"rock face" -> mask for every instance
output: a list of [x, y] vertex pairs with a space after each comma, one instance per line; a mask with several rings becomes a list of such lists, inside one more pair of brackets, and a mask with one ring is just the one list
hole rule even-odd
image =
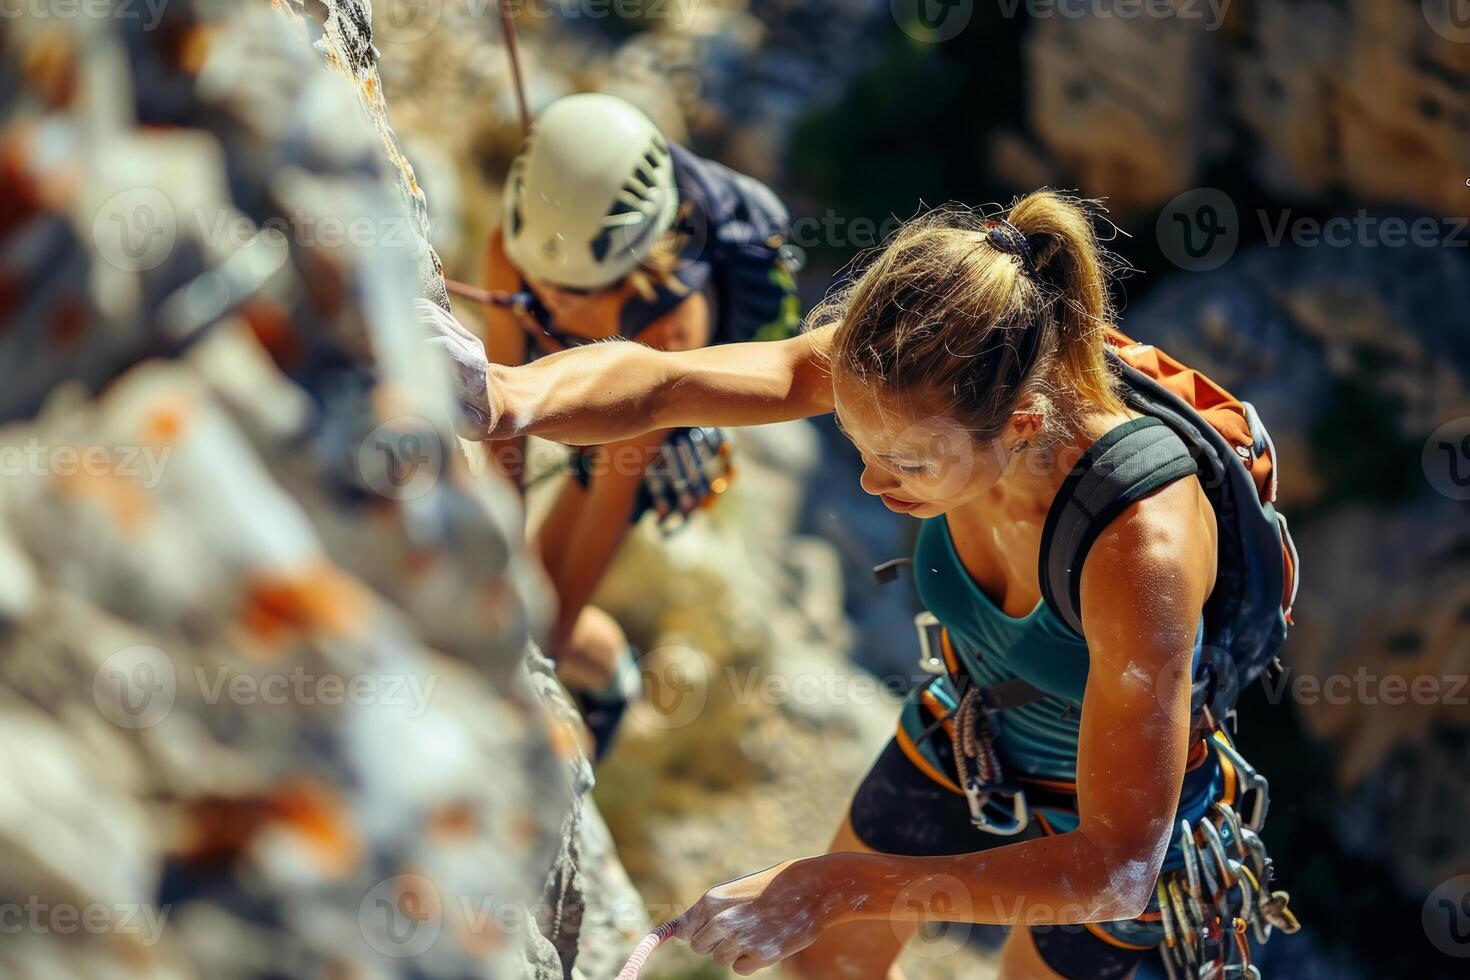
[[[0, 725], [14, 750], [0, 768], [0, 902], [25, 914], [22, 929], [0, 945], [0, 974], [38, 977], [577, 976], [586, 908], [623, 910], [596, 938], [596, 976], [643, 924], [641, 904], [608, 853], [574, 712], [528, 638], [545, 625], [545, 590], [521, 548], [522, 516], [508, 489], [472, 477], [450, 431], [447, 372], [416, 330], [411, 301], [425, 290], [421, 215], [406, 207], [379, 104], [362, 100], [365, 63], [328, 44], [323, 50], [356, 84], [328, 73], [280, 13], [200, 0], [169, 4], [156, 31], [134, 16], [8, 19], [2, 43], [17, 76], [0, 111], [7, 147], [0, 317]], [[366, 45], [367, 5], [329, 7], [328, 18], [349, 17]]]
[[1463, 214], [1470, 203], [1470, 108], [1470, 36], [1451, 16], [1452, 4], [1428, 0], [1423, 5], [1353, 0], [1342, 3], [1165, 4], [1168, 16], [1107, 17], [1094, 13], [1036, 18], [1028, 43], [1030, 110], [1034, 131], [1055, 160], [1093, 196], [1105, 196], [1121, 212], [1146, 210], [1199, 183], [1205, 167], [1226, 159], [1245, 160], [1261, 184], [1294, 201], [1345, 190], [1352, 198], [1403, 203], [1441, 214]]

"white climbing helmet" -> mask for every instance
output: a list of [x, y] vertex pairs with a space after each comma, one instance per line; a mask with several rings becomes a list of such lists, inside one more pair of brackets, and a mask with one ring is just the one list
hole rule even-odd
[[649, 118], [629, 103], [605, 94], [579, 94], [560, 99], [547, 108], [533, 125], [519, 154], [512, 163], [503, 196], [503, 239], [508, 258], [523, 272], [556, 285], [585, 289], [607, 286], [628, 274], [647, 254], [659, 237], [673, 225], [679, 204], [669, 145]]

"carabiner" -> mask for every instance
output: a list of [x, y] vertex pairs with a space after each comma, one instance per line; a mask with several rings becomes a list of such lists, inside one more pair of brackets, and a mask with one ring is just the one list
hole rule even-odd
[[[1251, 830], [1258, 832], [1263, 828], [1269, 806], [1269, 784], [1266, 778], [1253, 768], [1225, 738], [1218, 734], [1214, 741], [1218, 750], [1222, 752], [1235, 770], [1240, 785], [1236, 801], [1240, 804], [1248, 793], [1255, 793], [1253, 805], [1249, 811], [1249, 816], [1243, 816], [1245, 823]], [[1246, 812], [1243, 806], [1241, 812]]]
[[[1029, 824], [1029, 810], [1024, 791], [1018, 788], [1013, 792], [1000, 792], [996, 784], [983, 784], [973, 777], [964, 788], [973, 826], [981, 830], [1003, 836], [1013, 836], [1022, 832]], [[986, 813], [996, 794], [1010, 797], [1012, 801], [1011, 810], [1005, 822], [996, 823]]]

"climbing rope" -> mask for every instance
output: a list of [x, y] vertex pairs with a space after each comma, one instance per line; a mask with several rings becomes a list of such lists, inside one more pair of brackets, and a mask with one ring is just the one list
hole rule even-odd
[[678, 919], [673, 919], [659, 925], [639, 943], [623, 968], [616, 976], [616, 980], [637, 980], [648, 959], [657, 948], [676, 934], [679, 924]]
[[497, 6], [504, 34], [523, 132], [529, 132], [532, 120], [526, 95], [524, 80], [518, 53], [517, 36], [514, 22], [503, 0], [497, 0]]

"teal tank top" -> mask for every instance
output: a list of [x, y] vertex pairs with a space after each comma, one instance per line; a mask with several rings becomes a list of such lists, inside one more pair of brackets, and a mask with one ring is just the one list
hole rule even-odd
[[1048, 695], [1043, 699], [1001, 712], [996, 718], [996, 751], [1008, 772], [1051, 779], [1074, 780], [1081, 705], [1088, 672], [1089, 657], [1085, 640], [1057, 617], [1043, 601], [1021, 619], [1007, 615], [978, 587], [957, 554], [946, 518], [940, 517], [922, 521], [913, 561], [915, 581], [922, 603], [948, 629], [956, 654], [966, 672], [981, 686], [991, 686], [1018, 676]]
[[[1089, 670], [1089, 655], [1085, 639], [1056, 616], [1044, 601], [1021, 619], [1007, 615], [979, 588], [958, 556], [945, 516], [922, 521], [913, 558], [915, 584], [924, 606], [947, 628], [960, 668], [985, 688], [1018, 677], [1045, 693], [1044, 698], [996, 713], [989, 718], [995, 734], [995, 748], [1007, 780], [1019, 776], [1075, 782], [1081, 708]], [[947, 739], [943, 732], [932, 728], [932, 717], [915, 694], [905, 704], [899, 725], [920, 753], [941, 773], [949, 768], [934, 750], [935, 739]], [[1196, 820], [1221, 793], [1221, 771], [1212, 758], [1211, 764], [1187, 775], [1177, 816]], [[958, 699], [952, 679], [942, 676], [925, 690], [951, 713]], [[1058, 833], [1076, 828], [1075, 813], [1050, 814]], [[1197, 631], [1195, 659], [1198, 664], [1203, 629]], [[1166, 868], [1177, 862], [1177, 847], [1173, 847]]]

